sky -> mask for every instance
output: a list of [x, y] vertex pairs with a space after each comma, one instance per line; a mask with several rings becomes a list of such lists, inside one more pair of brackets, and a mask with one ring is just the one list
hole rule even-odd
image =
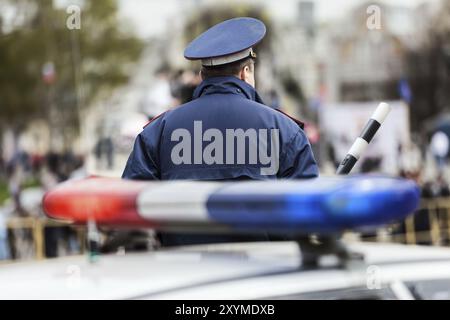
[[[160, 34], [166, 30], [177, 16], [187, 11], [196, 5], [200, 6], [204, 3], [224, 2], [219, 0], [166, 0], [162, 1], [158, 0], [119, 0], [119, 6], [121, 15], [130, 20], [138, 34], [145, 38]], [[368, 2], [364, 0], [315, 0], [316, 20], [321, 22], [339, 18], [353, 7], [359, 4]], [[298, 12], [298, 4], [299, 0], [246, 0], [246, 2], [261, 4], [265, 5], [272, 14], [274, 18], [283, 19], [293, 19]], [[412, 8], [426, 1], [425, 0], [381, 0], [380, 2]], [[427, 0], [427, 2], [438, 2], [442, 0]], [[226, 2], [236, 3], [240, 1], [235, 0]]]

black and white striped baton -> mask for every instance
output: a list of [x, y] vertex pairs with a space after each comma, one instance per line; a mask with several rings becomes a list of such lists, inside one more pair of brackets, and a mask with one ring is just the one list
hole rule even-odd
[[341, 163], [337, 169], [336, 174], [343, 175], [348, 174], [352, 169], [360, 157], [364, 152], [370, 142], [385, 119], [390, 111], [390, 107], [387, 103], [381, 102], [378, 106], [374, 112], [360, 135], [355, 141], [348, 152], [346, 156]]

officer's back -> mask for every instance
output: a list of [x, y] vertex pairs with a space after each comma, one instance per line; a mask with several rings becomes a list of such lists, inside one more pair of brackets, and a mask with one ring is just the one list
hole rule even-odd
[[163, 180], [184, 179], [209, 180], [238, 179], [309, 178], [317, 176], [317, 168], [307, 138], [299, 125], [283, 114], [257, 102], [259, 98], [255, 90], [248, 84], [233, 76], [207, 78], [195, 91], [194, 100], [165, 113], [146, 126], [138, 138], [123, 177], [134, 179], [159, 179]]

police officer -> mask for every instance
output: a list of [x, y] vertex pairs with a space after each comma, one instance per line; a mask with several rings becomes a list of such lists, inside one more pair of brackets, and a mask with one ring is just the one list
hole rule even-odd
[[255, 89], [254, 65], [256, 57], [252, 47], [262, 40], [266, 32], [265, 24], [256, 19], [244, 17], [227, 20], [212, 27], [192, 41], [185, 50], [184, 57], [190, 60], [201, 60], [202, 65], [201, 72], [202, 82], [194, 92], [193, 100], [155, 117], [136, 138], [135, 144], [123, 174], [123, 178], [145, 180], [166, 180], [181, 179], [204, 180], [276, 179], [291, 178], [312, 178], [318, 176], [318, 169], [308, 140], [304, 132], [302, 123], [264, 104]]
[[137, 138], [123, 174], [123, 178], [146, 180], [162, 180], [183, 179], [206, 180], [251, 179], [310, 178], [318, 176], [318, 169], [310, 146], [301, 123], [276, 110], [265, 106], [255, 89], [254, 62], [256, 55], [251, 48], [265, 37], [266, 27], [261, 21], [251, 18], [235, 18], [223, 22], [209, 29], [189, 44], [185, 51], [185, 58], [192, 60], [202, 60], [201, 76], [203, 81], [196, 89], [193, 96], [194, 100], [155, 117]]

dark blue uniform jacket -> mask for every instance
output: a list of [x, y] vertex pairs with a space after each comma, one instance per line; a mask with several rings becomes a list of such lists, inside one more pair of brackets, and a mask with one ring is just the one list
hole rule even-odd
[[[318, 169], [309, 143], [301, 126], [284, 114], [264, 105], [255, 89], [245, 82], [235, 77], [214, 77], [203, 81], [194, 92], [194, 100], [168, 111], [153, 119], [136, 138], [135, 144], [123, 174], [123, 178], [145, 180], [172, 180], [177, 179], [210, 180], [299, 178], [312, 178], [318, 176]], [[230, 131], [236, 133], [238, 128], [240, 134], [244, 133], [244, 139], [239, 142], [238, 138], [230, 137]], [[249, 150], [257, 151], [251, 156]], [[266, 158], [261, 157], [260, 152], [264, 154]], [[244, 143], [245, 149], [239, 147]]]

